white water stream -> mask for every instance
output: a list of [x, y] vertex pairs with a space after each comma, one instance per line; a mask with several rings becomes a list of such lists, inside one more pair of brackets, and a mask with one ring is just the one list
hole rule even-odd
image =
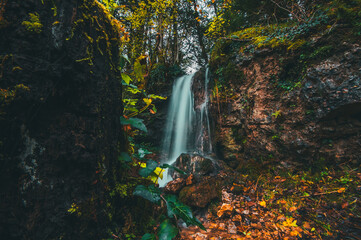
[[[172, 165], [182, 153], [196, 152], [202, 155], [206, 155], [212, 152], [208, 106], [209, 102], [208, 90], [209, 76], [209, 72], [207, 68], [205, 79], [205, 90], [204, 102], [197, 107], [197, 112], [194, 108], [194, 99], [192, 91], [192, 82], [194, 74], [183, 76], [175, 80], [173, 87], [172, 94], [168, 110], [168, 115], [165, 128], [165, 134], [163, 144], [163, 150], [164, 158], [163, 162]], [[163, 174], [163, 178], [158, 181], [160, 187], [164, 187], [173, 178], [168, 174], [168, 170], [167, 168]]]

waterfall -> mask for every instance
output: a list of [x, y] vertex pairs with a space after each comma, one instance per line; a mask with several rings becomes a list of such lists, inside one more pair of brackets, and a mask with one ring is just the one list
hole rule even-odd
[[[170, 101], [165, 129], [165, 134], [163, 142], [163, 150], [164, 158], [163, 162], [172, 165], [182, 153], [196, 152], [202, 155], [209, 155], [212, 151], [211, 134], [210, 127], [208, 106], [209, 102], [208, 84], [209, 82], [209, 71], [207, 67], [205, 76], [204, 95], [204, 102], [195, 108], [194, 103], [194, 96], [192, 92], [192, 81], [195, 74], [185, 75], [175, 80], [172, 91], [172, 95]], [[163, 174], [163, 179], [159, 179], [159, 185], [162, 187], [172, 180], [171, 176], [168, 175], [168, 169], [166, 169]]]
[[163, 146], [163, 153], [165, 154], [165, 158], [168, 159], [167, 163], [173, 163], [176, 159], [181, 153], [187, 152], [187, 147], [192, 130], [192, 122], [195, 117], [194, 104], [194, 100], [193, 95], [191, 91], [192, 79], [194, 74], [186, 75], [181, 77], [176, 80], [173, 86], [172, 95], [170, 103], [168, 110], [168, 115], [166, 125], [165, 136]]
[[211, 135], [209, 117], [209, 110], [208, 112], [209, 106], [209, 95], [208, 91], [209, 75], [209, 70], [207, 67], [205, 74], [204, 98], [205, 99], [203, 103], [199, 105], [199, 111], [197, 111], [199, 120], [197, 123], [197, 127], [196, 128], [197, 130], [195, 142], [196, 144], [196, 150], [202, 155], [207, 155], [211, 153], [212, 153], [212, 148]]

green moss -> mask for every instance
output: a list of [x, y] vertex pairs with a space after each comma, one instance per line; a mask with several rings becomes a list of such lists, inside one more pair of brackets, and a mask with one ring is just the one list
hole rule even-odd
[[128, 196], [128, 192], [130, 188], [132, 188], [134, 184], [126, 184], [116, 183], [116, 185], [114, 189], [108, 194], [112, 197], [113, 197], [117, 194], [118, 195], [122, 198], [126, 197]]
[[43, 26], [40, 21], [40, 18], [38, 13], [29, 13], [29, 20], [23, 21], [22, 24], [26, 29], [27, 30], [31, 32], [41, 33], [42, 31]]
[[246, 42], [247, 44], [239, 50], [242, 52], [246, 50], [248, 46], [252, 45], [252, 47], [256, 49], [265, 48], [269, 47], [270, 48], [274, 48], [285, 47], [289, 50], [295, 50], [299, 48], [305, 44], [307, 40], [300, 38], [302, 39], [297, 39], [297, 33], [293, 33], [292, 30], [294, 26], [287, 24], [288, 25], [282, 24], [284, 25], [272, 24], [274, 25], [262, 26], [257, 26], [249, 28], [244, 29], [238, 32], [233, 33], [233, 36], [235, 36], [240, 40]]

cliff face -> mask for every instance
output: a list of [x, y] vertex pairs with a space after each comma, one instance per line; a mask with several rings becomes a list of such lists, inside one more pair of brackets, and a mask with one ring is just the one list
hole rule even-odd
[[6, 239], [99, 239], [105, 236], [110, 213], [107, 191], [112, 189], [120, 175], [117, 157], [124, 148], [123, 134], [119, 119], [122, 113], [121, 98], [121, 86], [117, 66], [119, 55], [119, 30], [117, 25], [97, 2], [92, 0], [68, 1], [6, 0], [0, 3], [0, 129], [0, 237]]
[[219, 156], [235, 167], [239, 164], [239, 160], [249, 160], [266, 161], [274, 159], [281, 161], [301, 163], [305, 166], [316, 164], [347, 162], [360, 163], [361, 143], [360, 139], [361, 127], [361, 49], [359, 40], [341, 35], [346, 29], [340, 29], [333, 34], [311, 39], [308, 47], [294, 51], [285, 51], [274, 49], [260, 49], [251, 54], [242, 54], [234, 50], [232, 41], [224, 41], [221, 46], [221, 60], [213, 60], [211, 65], [214, 73], [218, 74], [218, 82], [222, 76], [224, 81], [228, 81], [230, 87], [221, 90], [213, 100], [213, 112], [218, 115], [217, 120], [216, 143]]

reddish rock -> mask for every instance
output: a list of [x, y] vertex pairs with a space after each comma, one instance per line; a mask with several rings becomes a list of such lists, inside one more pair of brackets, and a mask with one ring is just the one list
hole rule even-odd
[[216, 178], [205, 178], [203, 181], [198, 183], [194, 185], [184, 187], [180, 192], [179, 195], [179, 199], [184, 203], [191, 206], [200, 207], [206, 207], [207, 204], [211, 202], [211, 200], [218, 198], [220, 198], [221, 194], [221, 189], [222, 181], [221, 181]]
[[[225, 56], [235, 60], [233, 76], [224, 80], [231, 91], [232, 96], [224, 99], [213, 98], [212, 108], [213, 118], [217, 120], [216, 140], [217, 152], [220, 158], [225, 160], [231, 167], [236, 167], [240, 164], [240, 160], [261, 159], [277, 159], [294, 163], [309, 164], [318, 161], [339, 162], [343, 161], [360, 162], [361, 150], [360, 146], [361, 118], [361, 74], [360, 70], [361, 62], [361, 44], [346, 43], [333, 45], [327, 39], [319, 38], [313, 48], [316, 53], [320, 47], [331, 44], [333, 48], [329, 54], [319, 56], [306, 66], [302, 62], [298, 53], [289, 52], [285, 53], [270, 51], [260, 54], [254, 53], [249, 56], [227, 53]], [[225, 66], [216, 59], [211, 64], [213, 73]], [[250, 60], [244, 62], [245, 57]], [[225, 65], [230, 63], [226, 60]]]
[[186, 185], [186, 180], [183, 178], [178, 178], [174, 180], [169, 182], [168, 183], [163, 189], [165, 193], [176, 194], [178, 194], [182, 188]]

